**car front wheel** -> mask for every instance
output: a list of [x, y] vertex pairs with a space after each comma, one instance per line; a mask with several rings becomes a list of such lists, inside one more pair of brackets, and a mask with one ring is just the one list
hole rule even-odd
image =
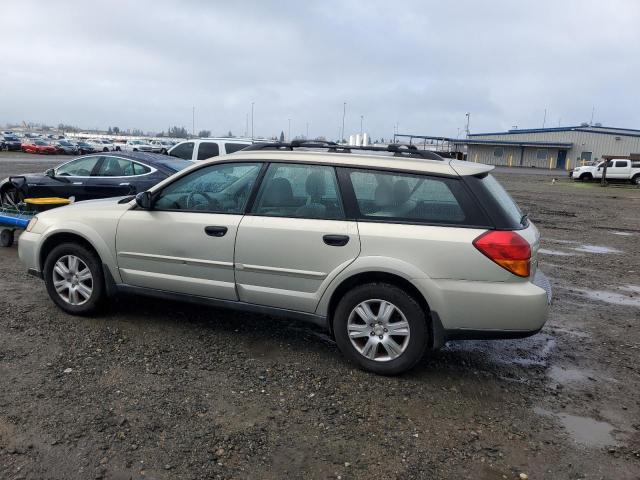
[[366, 370], [383, 375], [396, 375], [411, 369], [423, 356], [428, 344], [428, 332], [426, 315], [419, 303], [410, 295], [397, 286], [385, 283], [369, 283], [355, 288], [346, 293], [339, 303], [335, 311], [333, 322], [334, 335], [339, 348], [346, 357]]
[[72, 243], [65, 243], [56, 247], [50, 252], [45, 261], [43, 274], [49, 296], [57, 306], [66, 312], [75, 315], [87, 315], [96, 311], [100, 306], [105, 295], [105, 288], [102, 268], [98, 256], [83, 245]]

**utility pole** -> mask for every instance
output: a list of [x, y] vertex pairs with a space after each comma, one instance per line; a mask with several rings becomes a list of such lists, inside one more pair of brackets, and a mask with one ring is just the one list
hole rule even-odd
[[193, 106], [192, 109], [192, 136], [195, 137], [195, 106]]
[[363, 136], [363, 120], [364, 116], [362, 115], [360, 115], [361, 122], [361, 126], [360, 133], [362, 139]]
[[345, 126], [346, 106], [346, 102], [343, 103], [343, 107], [342, 126], [340, 143], [342, 143], [345, 137], [344, 138], [345, 132], [344, 133]]
[[249, 127], [249, 115], [250, 114], [246, 113], [246, 119], [244, 135], [245, 138], [248, 137]]
[[289, 118], [288, 121], [288, 141], [291, 142], [291, 118]]
[[466, 125], [466, 135], [468, 139], [470, 132], [469, 128], [470, 120], [470, 112], [467, 112], [466, 115], [467, 120]]
[[253, 142], [254, 136], [254, 103], [256, 102], [252, 102], [251, 105], [251, 138]]
[[542, 125], [543, 130], [545, 127], [547, 111], [547, 110], [545, 107], [543, 120]]

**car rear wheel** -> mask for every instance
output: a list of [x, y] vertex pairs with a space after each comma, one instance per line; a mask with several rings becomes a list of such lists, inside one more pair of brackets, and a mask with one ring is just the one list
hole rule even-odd
[[105, 295], [104, 277], [101, 264], [97, 255], [82, 245], [74, 243], [65, 243], [56, 247], [50, 252], [45, 261], [43, 274], [49, 296], [57, 306], [66, 312], [75, 315], [87, 315], [96, 311], [100, 306]]
[[369, 283], [355, 288], [345, 294], [336, 308], [333, 321], [333, 326], [336, 343], [343, 354], [364, 369], [383, 375], [396, 375], [411, 369], [424, 355], [428, 342], [427, 320], [424, 311], [416, 300], [401, 289], [388, 283]]

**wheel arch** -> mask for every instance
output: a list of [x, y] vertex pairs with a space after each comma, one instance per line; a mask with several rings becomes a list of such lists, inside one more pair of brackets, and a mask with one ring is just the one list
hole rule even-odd
[[42, 244], [38, 256], [39, 267], [42, 269], [46, 259], [53, 249], [59, 245], [66, 243], [76, 243], [81, 245], [96, 254], [98, 258], [102, 262], [100, 254], [90, 241], [85, 237], [77, 233], [63, 231], [61, 232], [57, 232], [52, 234], [45, 239]]
[[357, 286], [368, 283], [387, 283], [400, 288], [412, 297], [418, 302], [425, 313], [427, 319], [429, 332], [433, 332], [433, 328], [430, 314], [431, 310], [429, 304], [424, 296], [416, 286], [408, 279], [400, 275], [386, 271], [380, 270], [375, 270], [356, 273], [342, 280], [332, 291], [326, 304], [327, 320], [327, 326], [333, 336], [333, 315], [339, 302], [348, 291]]

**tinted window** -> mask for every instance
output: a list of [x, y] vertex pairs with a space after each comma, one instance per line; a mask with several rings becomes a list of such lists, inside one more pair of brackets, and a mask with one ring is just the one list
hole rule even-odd
[[191, 160], [193, 155], [194, 143], [192, 142], [189, 142], [178, 145], [169, 152], [169, 155], [187, 160]]
[[209, 158], [214, 157], [219, 155], [219, 148], [217, 143], [209, 142], [201, 142], [198, 148], [197, 160], [204, 160]]
[[271, 164], [260, 189], [253, 212], [260, 215], [283, 217], [336, 219], [344, 218], [342, 203], [339, 195], [335, 171], [332, 167], [311, 165]]
[[622, 167], [626, 167], [628, 166], [626, 161], [616, 161], [615, 163], [615, 167], [619, 167], [618, 168]]
[[520, 225], [523, 216], [521, 211], [515, 202], [499, 182], [491, 175], [486, 175], [481, 181], [487, 192], [491, 195], [493, 199], [501, 208], [513, 225]]
[[221, 164], [208, 166], [192, 172], [170, 184], [164, 189], [156, 200], [155, 205], [156, 209], [212, 212], [219, 213], [243, 213], [250, 193], [261, 167], [260, 163], [238, 163], [236, 164]]
[[417, 175], [356, 170], [351, 172], [350, 176], [361, 216], [373, 219], [388, 219], [418, 221], [440, 223], [463, 223], [466, 219], [465, 213], [453, 190], [458, 191], [458, 196], [465, 195], [458, 181], [449, 179]]
[[56, 176], [90, 176], [100, 157], [94, 156], [84, 157], [67, 163], [58, 168], [56, 171]]
[[249, 145], [245, 144], [231, 143], [225, 143], [225, 149], [227, 154], [230, 154], [241, 150], [249, 146]]

